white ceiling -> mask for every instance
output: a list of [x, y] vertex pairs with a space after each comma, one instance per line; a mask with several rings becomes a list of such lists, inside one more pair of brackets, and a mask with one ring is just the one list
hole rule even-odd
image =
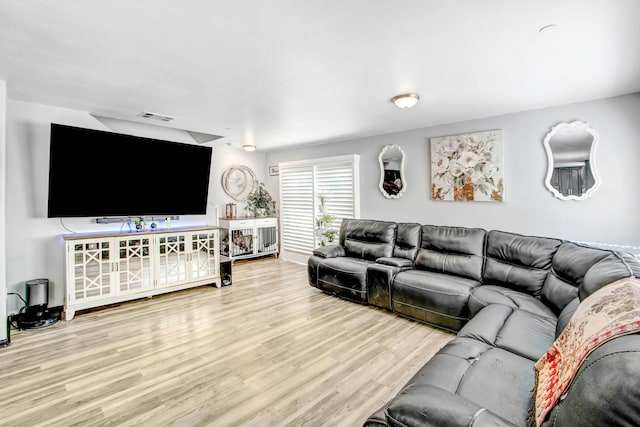
[[[225, 136], [212, 144], [254, 142], [261, 150], [314, 142], [343, 140], [606, 97], [640, 91], [640, 0], [481, 0], [224, 0], [63, 0], [0, 0], [0, 79], [7, 81], [9, 98], [82, 110], [103, 116], [134, 120], [142, 110], [178, 117], [168, 126]], [[400, 110], [392, 105], [389, 98], [403, 92], [417, 92], [422, 99], [414, 109]], [[549, 24], [556, 25], [542, 32], [538, 29]]]

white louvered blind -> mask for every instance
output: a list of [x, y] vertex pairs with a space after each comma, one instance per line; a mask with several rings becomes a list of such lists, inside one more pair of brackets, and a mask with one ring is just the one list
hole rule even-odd
[[342, 218], [359, 218], [359, 155], [349, 155], [336, 157], [284, 163], [280, 163], [280, 199], [282, 256], [287, 259], [301, 260], [311, 254], [312, 250], [320, 244], [320, 237], [316, 232], [316, 220], [321, 216], [318, 195], [323, 194], [326, 198], [325, 206], [327, 214], [333, 215], [337, 218], [330, 227], [338, 231]]
[[282, 237], [281, 241], [282, 251], [311, 252], [314, 247], [314, 222], [313, 207], [314, 203], [313, 182], [313, 166], [303, 166], [280, 169], [280, 208]]
[[339, 230], [340, 221], [344, 218], [355, 218], [355, 211], [353, 165], [349, 162], [336, 164], [324, 164], [316, 166], [316, 194], [323, 194], [327, 199], [326, 203], [327, 213], [333, 215], [337, 218], [332, 227]]

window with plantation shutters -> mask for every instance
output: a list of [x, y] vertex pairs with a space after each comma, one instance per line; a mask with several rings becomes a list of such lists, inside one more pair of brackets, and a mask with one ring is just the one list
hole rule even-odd
[[[280, 213], [282, 258], [305, 262], [313, 249], [328, 241], [322, 236], [321, 231], [339, 230], [342, 218], [359, 218], [359, 156], [354, 155], [282, 163], [279, 164], [280, 176]], [[318, 226], [318, 221], [325, 214], [336, 218], [320, 230]], [[323, 207], [320, 200], [321, 196], [324, 202]]]
[[355, 218], [355, 203], [353, 167], [351, 163], [346, 162], [340, 164], [320, 165], [316, 166], [316, 193], [326, 197], [326, 207], [327, 213], [335, 216], [338, 223], [343, 218]]
[[314, 222], [313, 166], [299, 167], [280, 169], [280, 215], [282, 235], [281, 246], [283, 252], [288, 251], [310, 253], [314, 247]]

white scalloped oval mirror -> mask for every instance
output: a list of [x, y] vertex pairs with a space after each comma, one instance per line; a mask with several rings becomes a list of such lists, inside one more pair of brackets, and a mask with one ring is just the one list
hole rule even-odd
[[601, 183], [596, 169], [595, 152], [599, 136], [586, 122], [577, 121], [560, 123], [553, 127], [545, 137], [544, 144], [548, 159], [548, 168], [545, 180], [545, 185], [554, 196], [562, 200], [583, 200], [591, 196]]
[[401, 197], [406, 188], [404, 169], [405, 155], [403, 150], [397, 145], [386, 145], [381, 151], [379, 157], [379, 162], [381, 170], [379, 187], [384, 197], [394, 199]]

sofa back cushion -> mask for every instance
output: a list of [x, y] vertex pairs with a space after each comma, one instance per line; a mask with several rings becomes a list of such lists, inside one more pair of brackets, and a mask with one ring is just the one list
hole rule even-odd
[[339, 241], [345, 250], [345, 256], [359, 258], [374, 261], [378, 258], [383, 257], [391, 257], [393, 253], [397, 224], [393, 222], [371, 220], [353, 219], [343, 219], [340, 230], [340, 236]]
[[399, 257], [408, 259], [412, 261], [416, 259], [417, 252], [420, 246], [421, 238], [421, 225], [416, 223], [397, 223], [397, 234], [393, 254], [394, 257]]
[[536, 297], [540, 296], [549, 270], [552, 263], [552, 259], [562, 242], [561, 240], [549, 238], [529, 236], [495, 230], [489, 232], [487, 237], [486, 258], [483, 276], [483, 284], [497, 285], [520, 291]]
[[421, 243], [415, 262], [416, 268], [426, 270], [455, 275], [480, 281], [482, 273], [484, 242], [485, 243], [486, 230], [478, 228], [452, 227], [428, 225], [423, 225]]
[[623, 278], [634, 276], [640, 278], [640, 261], [629, 253], [618, 252], [586, 246], [570, 242], [564, 242], [558, 250], [553, 259], [551, 272], [547, 278], [542, 293], [542, 300], [557, 313], [561, 313], [570, 302], [577, 297], [581, 301], [603, 286]]
[[628, 253], [608, 251], [608, 255], [589, 268], [579, 289], [578, 294], [581, 301], [583, 300], [602, 287], [623, 278], [632, 277], [640, 277], [640, 260]]
[[587, 247], [570, 242], [563, 242], [554, 256], [552, 262], [552, 268], [550, 273], [546, 279], [542, 292], [541, 299], [547, 305], [558, 315], [569, 302], [578, 296], [578, 291], [584, 280], [585, 275], [590, 268], [608, 256], [611, 252], [599, 249]]

